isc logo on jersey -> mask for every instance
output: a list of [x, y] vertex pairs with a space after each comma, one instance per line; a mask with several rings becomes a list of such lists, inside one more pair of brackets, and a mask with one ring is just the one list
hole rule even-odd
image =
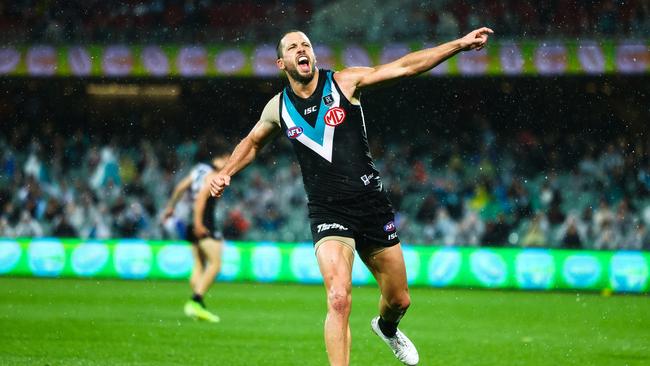
[[336, 107], [329, 109], [327, 113], [325, 114], [324, 119], [325, 123], [330, 126], [335, 126], [339, 125], [344, 122], [346, 115], [346, 113], [344, 109], [340, 107]]
[[295, 127], [288, 128], [286, 133], [289, 138], [291, 139], [295, 139], [300, 136], [303, 132], [303, 130], [302, 128], [298, 126], [293, 126]]

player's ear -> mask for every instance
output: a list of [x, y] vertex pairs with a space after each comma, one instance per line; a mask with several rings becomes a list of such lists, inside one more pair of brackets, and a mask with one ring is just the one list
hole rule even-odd
[[285, 65], [283, 59], [279, 58], [276, 60], [276, 64], [277, 66], [280, 70], [284, 70], [285, 69]]

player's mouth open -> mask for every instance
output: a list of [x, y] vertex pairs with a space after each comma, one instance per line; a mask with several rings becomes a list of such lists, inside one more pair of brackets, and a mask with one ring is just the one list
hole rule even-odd
[[304, 72], [309, 72], [310, 70], [310, 65], [308, 57], [304, 56], [300, 56], [297, 63], [300, 70]]

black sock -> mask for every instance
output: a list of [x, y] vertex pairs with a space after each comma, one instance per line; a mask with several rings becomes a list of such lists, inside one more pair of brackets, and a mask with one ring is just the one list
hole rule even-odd
[[395, 336], [399, 322], [391, 322], [385, 321], [380, 315], [378, 322], [379, 327], [381, 331], [385, 336], [390, 338], [391, 337]]
[[205, 307], [205, 305], [203, 301], [203, 296], [195, 293], [192, 297], [191, 299], [196, 302], [200, 304], [204, 309]]

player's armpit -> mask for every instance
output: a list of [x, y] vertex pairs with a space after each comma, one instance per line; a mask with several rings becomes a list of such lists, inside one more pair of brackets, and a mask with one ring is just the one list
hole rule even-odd
[[357, 105], [359, 96], [357, 90], [359, 84], [363, 77], [370, 73], [374, 72], [375, 68], [369, 67], [350, 67], [334, 73], [334, 78], [339, 87], [347, 99]]
[[407, 77], [412, 75], [409, 69], [400, 65], [399, 60], [391, 63], [374, 67], [357, 67], [347, 68], [339, 72], [335, 73], [334, 77], [337, 83], [346, 97], [354, 104], [359, 104], [360, 90], [370, 88], [386, 86], [402, 78]]

